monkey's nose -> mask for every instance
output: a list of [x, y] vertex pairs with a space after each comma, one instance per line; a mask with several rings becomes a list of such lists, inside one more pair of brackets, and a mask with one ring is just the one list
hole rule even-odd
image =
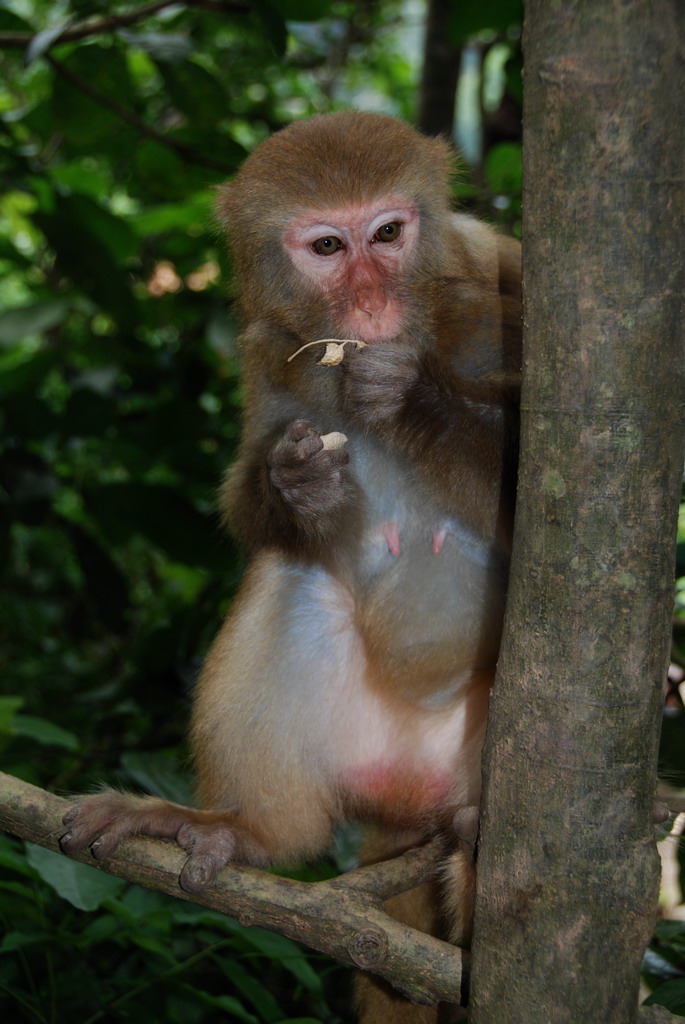
[[383, 312], [387, 304], [385, 293], [382, 288], [374, 287], [357, 290], [356, 299], [356, 305], [359, 310], [372, 316]]

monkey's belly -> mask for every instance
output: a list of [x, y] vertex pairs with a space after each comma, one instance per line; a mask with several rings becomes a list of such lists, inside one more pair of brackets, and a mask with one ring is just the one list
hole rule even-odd
[[365, 579], [357, 607], [357, 621], [372, 663], [381, 663], [385, 679], [394, 678], [396, 690], [425, 708], [447, 707], [457, 690], [477, 674], [493, 669], [497, 658], [503, 614], [503, 597], [506, 586], [506, 565], [495, 547], [476, 538], [456, 521], [421, 522], [408, 516], [405, 522], [386, 524], [369, 531], [364, 558]]
[[398, 454], [391, 455], [368, 438], [354, 434], [349, 441], [356, 474], [368, 501], [368, 516], [363, 532], [357, 568], [356, 607], [357, 624], [372, 661], [382, 663], [384, 675], [393, 674], [397, 689], [428, 707], [446, 706], [455, 688], [471, 679], [473, 673], [494, 667], [499, 647], [507, 579], [507, 557], [493, 540], [482, 537], [457, 517], [437, 507], [433, 494], [415, 477], [410, 465]]
[[[197, 689], [194, 734], [195, 749], [208, 753], [215, 768], [216, 781], [205, 799], [214, 806], [262, 808], [271, 815], [283, 801], [283, 791], [307, 793], [312, 776], [328, 789], [331, 809], [338, 803], [346, 812], [398, 821], [430, 816], [438, 807], [478, 803], [479, 766], [489, 687], [487, 676], [473, 680], [471, 666], [455, 664], [453, 656], [434, 660], [429, 692], [424, 691], [414, 662], [402, 673], [388, 650], [386, 659], [371, 659], [359, 622], [360, 608], [347, 587], [320, 567], [297, 563], [274, 552], [265, 552], [252, 566], [241, 593], [212, 650]], [[433, 708], [430, 700], [437, 692], [445, 697]], [[244, 773], [243, 764], [255, 764], [255, 772]]]

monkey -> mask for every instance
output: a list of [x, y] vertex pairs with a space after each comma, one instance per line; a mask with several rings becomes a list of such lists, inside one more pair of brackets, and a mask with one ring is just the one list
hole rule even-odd
[[[124, 837], [140, 833], [174, 839], [188, 854], [179, 882], [188, 891], [202, 890], [229, 862], [263, 866], [306, 860], [326, 851], [337, 823], [354, 818], [369, 826], [364, 860], [381, 859], [441, 834], [446, 849], [442, 907], [429, 886], [394, 900], [390, 910], [403, 919], [457, 939], [468, 933], [474, 867], [463, 851], [474, 842], [473, 809], [479, 805], [481, 751], [503, 620], [515, 502], [521, 337], [519, 245], [475, 218], [452, 210], [454, 154], [446, 139], [425, 137], [407, 124], [389, 116], [347, 110], [293, 123], [261, 143], [217, 196], [218, 219], [228, 230], [238, 288], [245, 401], [239, 453], [221, 488], [221, 508], [249, 556], [245, 578], [196, 684], [191, 729], [199, 809], [110, 791], [79, 801], [67, 812], [61, 846], [68, 854], [89, 847], [97, 858], [109, 856]], [[436, 1021], [436, 1010], [417, 1007], [372, 981], [359, 995], [364, 1023]], [[321, 364], [326, 339], [350, 340], [338, 365]], [[330, 433], [344, 444], [326, 446]]]

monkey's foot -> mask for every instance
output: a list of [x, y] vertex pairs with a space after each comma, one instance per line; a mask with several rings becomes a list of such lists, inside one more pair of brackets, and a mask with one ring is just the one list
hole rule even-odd
[[652, 820], [654, 824], [661, 824], [668, 820], [670, 816], [670, 810], [666, 804], [659, 800], [655, 800], [653, 806]]
[[96, 860], [111, 856], [122, 841], [130, 837], [141, 835], [171, 839], [190, 854], [179, 877], [181, 887], [190, 892], [200, 891], [213, 882], [221, 870], [233, 861], [265, 867], [270, 861], [269, 855], [249, 830], [235, 822], [230, 814], [189, 808], [152, 797], [142, 797], [108, 791], [95, 796], [84, 798], [69, 809], [62, 820], [69, 828], [60, 838], [61, 849], [68, 854], [75, 854], [89, 847]]
[[139, 797], [113, 791], [106, 792], [82, 799], [68, 810], [63, 819], [63, 823], [71, 827], [60, 837], [60, 844], [65, 853], [76, 853], [89, 846], [96, 859], [103, 859], [112, 854], [122, 840], [140, 834], [173, 839], [192, 810], [152, 797]]
[[473, 861], [475, 857], [475, 848], [478, 836], [479, 820], [479, 806], [470, 805], [459, 808], [455, 813], [453, 820], [453, 828], [459, 840], [462, 850]]
[[187, 823], [180, 828], [176, 837], [178, 844], [190, 854], [181, 871], [179, 881], [182, 888], [189, 892], [200, 892], [214, 881], [222, 869], [236, 859], [238, 853], [239, 837], [236, 830], [221, 824], [200, 825]]

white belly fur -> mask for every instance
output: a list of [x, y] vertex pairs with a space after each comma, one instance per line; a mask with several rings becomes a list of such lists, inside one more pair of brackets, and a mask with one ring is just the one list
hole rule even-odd
[[[248, 592], [227, 621], [211, 655], [198, 698], [209, 737], [227, 781], [241, 777], [241, 762], [263, 747], [265, 764], [281, 763], [284, 782], [299, 763], [314, 767], [333, 785], [340, 779], [372, 765], [401, 766], [405, 772], [449, 772], [454, 778], [454, 803], [474, 803], [478, 797], [478, 751], [483, 735], [474, 733], [468, 702], [459, 698], [440, 711], [388, 702], [368, 683], [366, 658], [355, 620], [355, 610], [350, 592], [322, 568], [296, 565], [271, 551], [260, 556], [251, 568]], [[278, 780], [261, 780], [262, 794], [264, 786], [278, 785]], [[236, 793], [238, 802], [255, 797]], [[250, 601], [250, 591], [260, 597]]]

